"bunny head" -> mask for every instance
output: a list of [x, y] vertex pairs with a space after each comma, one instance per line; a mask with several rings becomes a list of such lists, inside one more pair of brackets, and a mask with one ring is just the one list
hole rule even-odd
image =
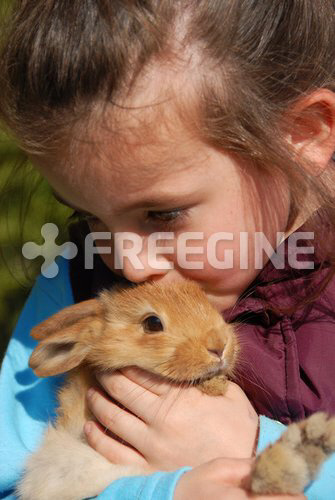
[[162, 286], [157, 282], [148, 283], [125, 289], [103, 291], [97, 298], [68, 307], [46, 320], [32, 330], [32, 336], [41, 341], [30, 357], [30, 366], [38, 376], [48, 376], [66, 372], [84, 364], [101, 371], [119, 369], [127, 366], [134, 365], [177, 382], [204, 379], [220, 373], [232, 374], [238, 351], [237, 337], [232, 326], [224, 322], [223, 318], [209, 303], [204, 293], [196, 283], [189, 281]]

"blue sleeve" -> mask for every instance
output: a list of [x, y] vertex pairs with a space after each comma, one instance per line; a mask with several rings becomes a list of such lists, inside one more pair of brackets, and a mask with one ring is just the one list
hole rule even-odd
[[66, 279], [66, 261], [59, 259], [60, 272], [56, 278], [48, 280], [42, 276], [38, 278], [30, 294], [21, 314], [11, 339], [1, 367], [0, 382], [0, 498], [8, 498], [9, 493], [17, 481], [28, 453], [34, 450], [38, 445], [47, 423], [54, 415], [55, 403], [55, 394], [62, 377], [52, 377], [48, 379], [38, 379], [28, 367], [28, 359], [37, 342], [29, 336], [31, 328], [73, 301], [71, 288]]
[[101, 494], [97, 498], [100, 500], [110, 500], [114, 499], [121, 500], [173, 500], [173, 495], [177, 482], [186, 471], [191, 469], [191, 467], [184, 467], [173, 472], [157, 472], [149, 476], [140, 476], [123, 478], [114, 482]]
[[[304, 493], [307, 496], [308, 500], [334, 500], [335, 496], [335, 454], [333, 454], [324, 464], [316, 480], [311, 483]], [[282, 424], [276, 421], [263, 416], [260, 416], [260, 430], [257, 453], [259, 453], [270, 444], [274, 443], [281, 435], [285, 431], [286, 427]]]
[[[28, 454], [38, 447], [48, 422], [54, 418], [56, 405], [55, 394], [63, 381], [62, 377], [37, 378], [28, 366], [28, 360], [37, 342], [29, 336], [31, 328], [64, 307], [74, 304], [69, 276], [68, 261], [61, 258], [57, 260], [59, 268], [59, 274], [54, 278], [39, 276], [29, 296], [18, 321], [1, 368], [0, 383], [0, 499], [14, 500], [14, 489]], [[174, 472], [158, 472], [149, 476], [140, 476], [123, 478], [112, 483], [98, 498], [102, 500], [129, 500], [134, 499], [149, 500], [171, 500], [176, 483], [182, 473], [191, 468], [186, 467]]]

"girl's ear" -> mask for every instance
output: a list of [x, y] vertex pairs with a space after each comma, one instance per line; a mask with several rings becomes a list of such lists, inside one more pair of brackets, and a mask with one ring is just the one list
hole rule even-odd
[[312, 175], [319, 175], [326, 169], [333, 156], [335, 149], [335, 93], [327, 89], [318, 89], [311, 94], [299, 100], [290, 112], [288, 117], [290, 124], [290, 131], [288, 135], [288, 141], [295, 150], [297, 155], [303, 158], [310, 167]]
[[70, 370], [80, 365], [85, 359], [90, 350], [90, 346], [96, 337], [98, 337], [104, 324], [103, 307], [101, 303], [98, 299], [92, 299], [66, 308], [54, 315], [35, 327], [31, 333], [35, 339], [42, 340], [34, 350], [30, 358], [29, 364], [36, 374], [43, 377], [60, 374]]

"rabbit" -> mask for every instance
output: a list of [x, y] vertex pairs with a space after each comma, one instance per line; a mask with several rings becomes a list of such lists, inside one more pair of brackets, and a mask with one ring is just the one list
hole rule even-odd
[[58, 394], [59, 404], [56, 421], [47, 429], [42, 446], [28, 458], [25, 471], [17, 489], [18, 497], [24, 500], [59, 500], [77, 500], [97, 495], [113, 481], [124, 476], [144, 474], [145, 472], [137, 467], [118, 466], [109, 462], [88, 446], [83, 431], [84, 422], [94, 418], [86, 406], [86, 392], [96, 381], [94, 374], [100, 371], [110, 371], [133, 365], [176, 382], [196, 384], [204, 392], [215, 395], [224, 394], [228, 376], [232, 376], [238, 352], [238, 343], [233, 327], [224, 322], [223, 318], [209, 303], [203, 291], [193, 282], [163, 286], [157, 283], [148, 283], [124, 289], [105, 290], [96, 298], [66, 308], [35, 327], [31, 333], [34, 338], [40, 341], [30, 357], [30, 366], [38, 376], [45, 377], [68, 372], [67, 381]]
[[[40, 342], [31, 355], [30, 366], [38, 376], [45, 377], [68, 372], [67, 379], [58, 396], [59, 404], [56, 421], [48, 427], [41, 446], [29, 457], [21, 480], [18, 485], [17, 496], [23, 500], [52, 500], [78, 500], [97, 495], [113, 481], [124, 476], [147, 474], [138, 467], [113, 464], [94, 451], [86, 442], [83, 427], [86, 420], [94, 418], [86, 406], [86, 392], [95, 382], [95, 372], [111, 371], [134, 365], [179, 384], [191, 384], [207, 394], [217, 396], [225, 394], [228, 380], [233, 378], [240, 348], [235, 326], [226, 323], [219, 312], [212, 307], [200, 287], [194, 282], [186, 281], [168, 285], [152, 282], [124, 289], [104, 290], [96, 298], [65, 308], [33, 329], [31, 335]], [[300, 423], [291, 425], [280, 440], [257, 457], [248, 487], [255, 493], [300, 493], [315, 476], [321, 464], [335, 448], [335, 421], [321, 412]]]

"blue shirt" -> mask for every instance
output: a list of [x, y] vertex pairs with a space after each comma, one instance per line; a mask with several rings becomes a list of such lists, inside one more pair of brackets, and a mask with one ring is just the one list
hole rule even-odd
[[[61, 309], [74, 303], [69, 276], [68, 260], [61, 258], [57, 261], [60, 270], [57, 276], [51, 279], [39, 276], [24, 307], [12, 337], [2, 366], [0, 378], [0, 499], [14, 499], [14, 489], [28, 455], [38, 447], [49, 420], [54, 418], [57, 401], [55, 395], [63, 380], [63, 376], [44, 378], [37, 378], [28, 366], [28, 360], [37, 342], [29, 336], [31, 328]], [[173, 472], [160, 472], [147, 476], [125, 477], [114, 482], [96, 498], [100, 500], [139, 500], [172, 500], [175, 487], [178, 480], [191, 467], [184, 467]], [[335, 496], [335, 454], [324, 465], [318, 478], [305, 492], [309, 500], [333, 500]], [[270, 442], [274, 442], [285, 429], [284, 425], [261, 416], [258, 451], [264, 449]]]

